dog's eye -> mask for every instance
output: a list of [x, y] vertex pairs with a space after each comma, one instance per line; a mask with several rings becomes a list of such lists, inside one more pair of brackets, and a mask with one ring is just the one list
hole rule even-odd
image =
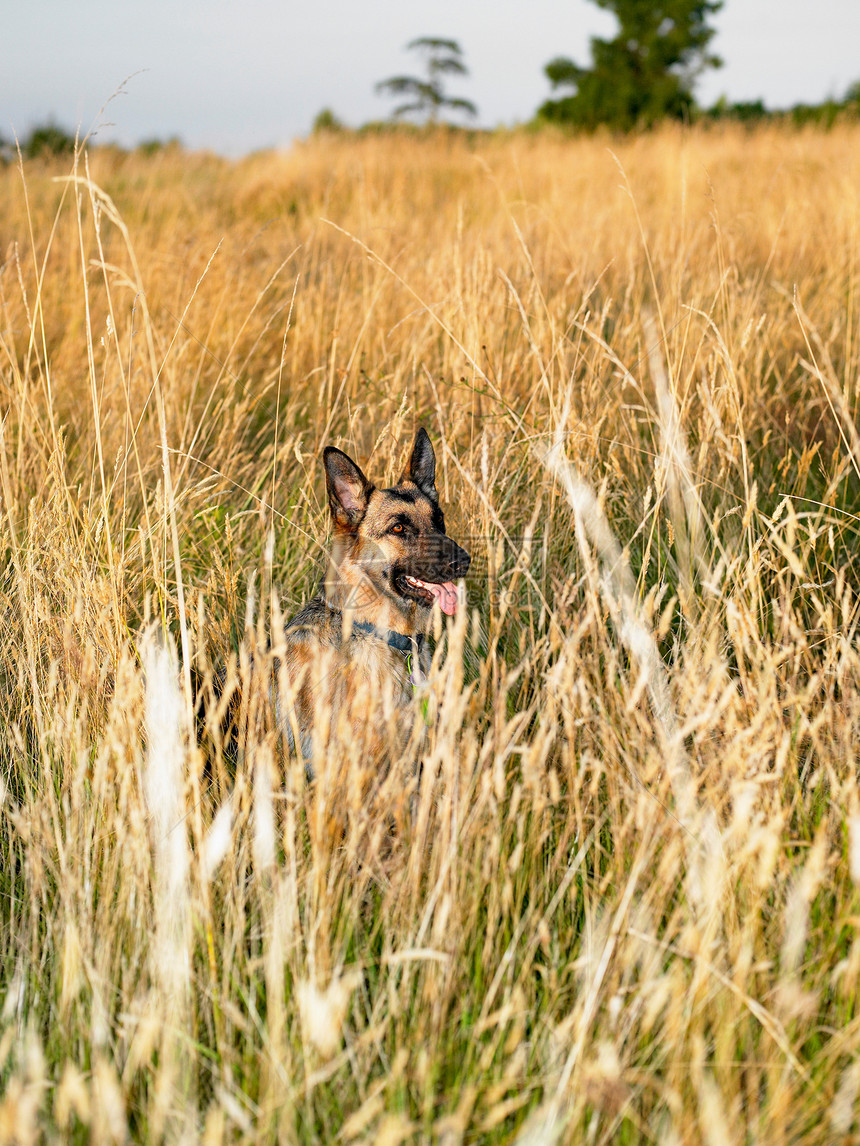
[[405, 526], [401, 523], [395, 523], [391, 528], [390, 532], [397, 534], [403, 534], [405, 531]]

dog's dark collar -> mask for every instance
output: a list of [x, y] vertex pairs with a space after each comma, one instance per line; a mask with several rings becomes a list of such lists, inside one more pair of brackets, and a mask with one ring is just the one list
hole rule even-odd
[[380, 630], [370, 622], [352, 621], [352, 632], [358, 631], [375, 637], [387, 643], [390, 647], [406, 655], [417, 650], [420, 655], [425, 642], [425, 634], [417, 634], [411, 637], [393, 630]]

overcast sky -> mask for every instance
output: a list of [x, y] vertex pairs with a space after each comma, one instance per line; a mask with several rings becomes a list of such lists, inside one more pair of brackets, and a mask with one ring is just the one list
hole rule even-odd
[[[415, 67], [403, 45], [417, 36], [436, 35], [461, 41], [471, 76], [450, 84], [450, 91], [478, 104], [480, 125], [509, 124], [529, 118], [549, 92], [542, 65], [558, 54], [587, 63], [589, 35], [612, 33], [614, 18], [585, 0], [435, 0], [431, 5], [399, 0], [121, 0], [5, 0], [3, 16], [3, 60], [0, 66], [0, 136], [24, 135], [29, 128], [50, 118], [69, 128], [90, 128], [113, 93], [128, 80], [103, 114], [100, 138], [131, 144], [147, 138], [178, 135], [190, 147], [208, 147], [234, 156], [264, 146], [282, 146], [307, 133], [317, 112], [328, 106], [345, 122], [354, 125], [386, 115], [392, 101], [373, 95], [375, 81]], [[761, 98], [773, 108], [839, 94], [860, 77], [860, 0], [728, 0], [715, 21], [718, 32], [713, 44], [726, 66], [701, 78], [696, 95], [706, 105], [725, 92], [732, 101]]]

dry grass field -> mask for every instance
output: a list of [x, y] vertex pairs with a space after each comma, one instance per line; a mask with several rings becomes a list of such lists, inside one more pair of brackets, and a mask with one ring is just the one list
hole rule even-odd
[[[234, 163], [168, 149], [149, 157], [97, 149], [72, 160], [0, 169], [0, 544], [2, 551], [0, 658], [0, 1142], [413, 1143], [827, 1143], [860, 1141], [860, 791], [859, 525], [860, 521], [860, 127], [668, 130], [637, 138], [330, 136]], [[435, 442], [450, 532], [474, 552], [465, 613], [436, 620], [436, 648], [418, 785], [414, 747], [373, 776], [356, 744], [334, 734], [312, 784], [275, 727], [267, 674], [281, 621], [312, 593], [322, 571], [328, 525], [320, 450], [340, 444], [377, 479], [393, 479], [419, 423]], [[238, 741], [224, 744], [212, 691], [195, 729], [190, 686], [224, 664], [241, 691]]]

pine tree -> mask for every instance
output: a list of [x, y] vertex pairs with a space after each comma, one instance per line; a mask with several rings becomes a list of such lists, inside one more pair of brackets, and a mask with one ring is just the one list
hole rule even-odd
[[721, 66], [721, 60], [707, 51], [715, 30], [707, 22], [722, 6], [723, 0], [592, 0], [599, 6], [616, 14], [620, 27], [612, 39], [591, 38], [592, 66], [585, 69], [563, 56], [552, 60], [544, 69], [553, 89], [573, 88], [573, 93], [544, 103], [539, 109], [538, 118], [588, 129], [604, 124], [620, 131], [653, 124], [664, 118], [686, 118], [695, 105], [692, 91], [694, 80], [704, 68]]
[[449, 74], [468, 75], [468, 70], [462, 60], [462, 50], [456, 41], [430, 37], [424, 37], [411, 41], [406, 50], [419, 51], [425, 58], [426, 79], [410, 76], [395, 76], [376, 84], [376, 93], [408, 96], [410, 101], [395, 108], [392, 114], [397, 118], [404, 115], [415, 113], [432, 123], [436, 123], [443, 110], [459, 111], [473, 117], [477, 115], [477, 108], [472, 102], [462, 98], [450, 97], [445, 94], [442, 77]]

